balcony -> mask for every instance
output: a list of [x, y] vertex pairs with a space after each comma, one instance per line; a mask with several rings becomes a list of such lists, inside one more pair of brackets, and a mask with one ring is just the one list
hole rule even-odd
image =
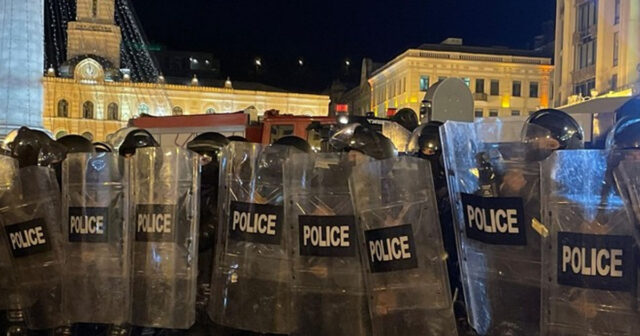
[[474, 93], [473, 95], [474, 101], [487, 101], [488, 99], [488, 95], [485, 93]]

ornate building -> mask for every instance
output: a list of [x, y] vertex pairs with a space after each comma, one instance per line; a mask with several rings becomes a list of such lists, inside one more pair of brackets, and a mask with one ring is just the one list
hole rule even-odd
[[550, 86], [553, 67], [550, 58], [540, 56], [537, 52], [498, 48], [491, 48], [464, 46], [461, 39], [448, 39], [441, 44], [425, 44], [416, 49], [409, 49], [374, 72], [369, 79], [371, 86], [371, 109], [379, 116], [384, 116], [389, 108], [409, 107], [416, 111], [420, 111], [420, 104], [428, 88], [441, 79], [448, 77], [459, 77], [467, 84], [474, 96], [474, 117], [524, 116], [539, 109], [549, 107]]
[[242, 110], [253, 107], [260, 113], [270, 109], [276, 109], [288, 114], [317, 116], [328, 115], [329, 96], [262, 90], [253, 88], [236, 89], [230, 80], [225, 81], [221, 87], [204, 86], [194, 77], [190, 85], [165, 84], [163, 76], [158, 76], [155, 83], [134, 82], [131, 69], [121, 69], [121, 46], [127, 41], [114, 19], [115, 0], [76, 0], [76, 22], [69, 22], [66, 34], [66, 61], [56, 69], [50, 68], [43, 79], [44, 91], [44, 105], [43, 124], [56, 138], [69, 133], [82, 134], [95, 140], [104, 140], [107, 135], [126, 125], [128, 120], [142, 113], [155, 115], [221, 113]]
[[554, 79], [555, 94], [554, 99], [555, 106], [580, 102], [586, 97], [597, 96], [613, 92], [626, 95], [637, 94], [640, 88], [640, 0], [558, 0], [556, 8], [555, 68]]

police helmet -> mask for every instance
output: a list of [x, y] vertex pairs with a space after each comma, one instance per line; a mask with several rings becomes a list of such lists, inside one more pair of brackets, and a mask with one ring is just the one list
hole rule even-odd
[[223, 135], [219, 133], [215, 132], [207, 132], [201, 134], [197, 136], [187, 144], [187, 148], [199, 154], [212, 156], [212, 154], [217, 153], [223, 148], [231, 142]]
[[291, 146], [303, 152], [307, 153], [311, 153], [312, 150], [311, 147], [307, 141], [299, 137], [295, 136], [284, 136], [275, 141], [273, 144], [276, 145]]
[[407, 146], [407, 153], [420, 157], [440, 156], [442, 148], [440, 137], [439, 128], [443, 123], [436, 121], [431, 121], [422, 125], [415, 129]]
[[346, 126], [334, 134], [329, 141], [329, 145], [336, 151], [343, 151], [347, 152], [353, 150], [379, 160], [387, 159], [396, 156], [397, 151], [391, 140], [369, 127], [363, 126], [359, 124], [351, 124]]
[[124, 128], [111, 135], [108, 140], [114, 149], [122, 156], [127, 156], [135, 154], [137, 148], [154, 147], [160, 147], [160, 146], [151, 134], [146, 130], [138, 128]]
[[90, 153], [94, 152], [94, 147], [90, 140], [80, 135], [70, 134], [71, 135], [66, 135], [55, 141], [62, 145], [67, 149], [67, 153]]
[[640, 149], [640, 118], [636, 118], [626, 117], [616, 123], [616, 124], [607, 136], [606, 147], [607, 149], [612, 150]]
[[415, 130], [418, 127], [419, 123], [417, 115], [413, 109], [409, 108], [402, 108], [395, 114], [391, 118], [391, 120], [397, 123], [405, 128], [411, 132]]
[[543, 109], [531, 114], [524, 124], [521, 134], [523, 142], [527, 143], [535, 141], [542, 138], [548, 138], [555, 139], [558, 143], [558, 149], [578, 149], [583, 148], [584, 135], [581, 127], [573, 117], [563, 111], [554, 109]]
[[100, 153], [108, 153], [113, 152], [113, 150], [110, 145], [104, 142], [94, 142], [93, 145], [95, 152]]

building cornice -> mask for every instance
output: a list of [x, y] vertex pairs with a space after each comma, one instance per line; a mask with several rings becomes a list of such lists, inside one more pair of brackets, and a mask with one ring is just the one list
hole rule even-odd
[[442, 51], [415, 49], [409, 49], [372, 73], [370, 79], [384, 72], [405, 59], [427, 59], [453, 61], [489, 63], [505, 65], [513, 65], [526, 66], [541, 67], [545, 69], [552, 70], [551, 58], [545, 57], [534, 57], [507, 55], [503, 55], [480, 53]]

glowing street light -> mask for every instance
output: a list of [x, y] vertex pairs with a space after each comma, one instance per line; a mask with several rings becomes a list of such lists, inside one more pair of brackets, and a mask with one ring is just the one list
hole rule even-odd
[[259, 57], [255, 59], [254, 63], [256, 67], [260, 67], [262, 66], [261, 57], [260, 59]]
[[304, 62], [302, 58], [299, 58], [298, 61], [299, 66], [303, 66], [304, 64]]

